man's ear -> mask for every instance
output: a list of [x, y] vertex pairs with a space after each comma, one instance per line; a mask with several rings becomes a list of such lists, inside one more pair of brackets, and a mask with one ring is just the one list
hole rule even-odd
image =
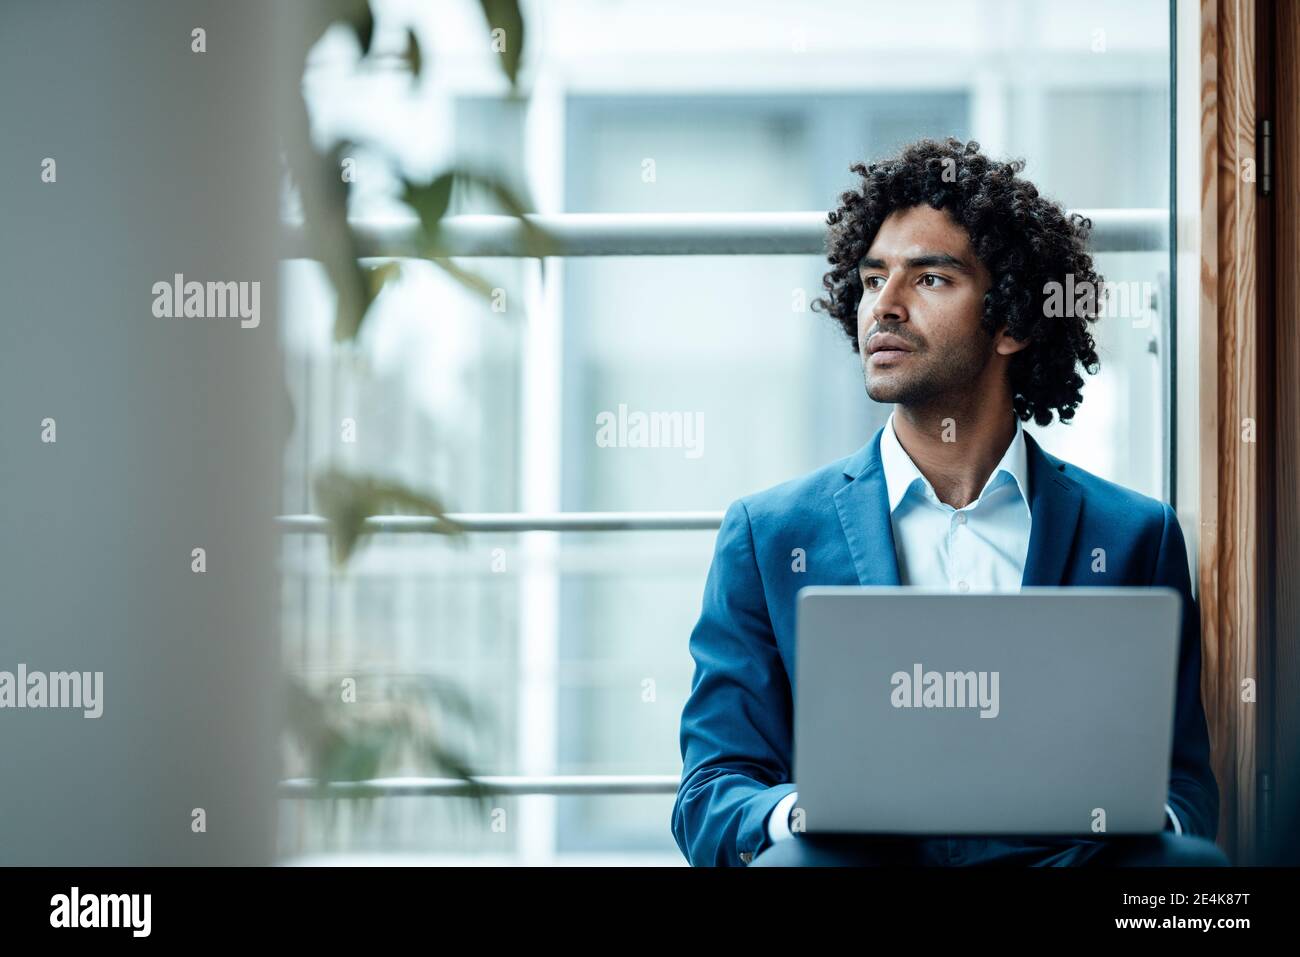
[[1030, 340], [1021, 341], [1013, 338], [1008, 334], [1005, 325], [999, 329], [995, 339], [995, 350], [999, 355], [1010, 356], [1028, 347]]

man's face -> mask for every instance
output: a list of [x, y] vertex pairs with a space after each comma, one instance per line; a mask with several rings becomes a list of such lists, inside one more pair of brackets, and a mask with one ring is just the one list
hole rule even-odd
[[995, 340], [982, 329], [983, 298], [991, 283], [988, 271], [975, 256], [966, 233], [946, 212], [923, 205], [893, 212], [884, 221], [858, 268], [864, 291], [857, 314], [857, 333], [868, 395], [876, 401], [921, 407], [945, 396], [961, 397], [974, 388], [995, 354]]

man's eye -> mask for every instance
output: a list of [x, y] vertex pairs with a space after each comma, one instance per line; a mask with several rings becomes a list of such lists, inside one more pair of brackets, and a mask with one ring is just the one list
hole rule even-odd
[[[922, 282], [932, 289], [939, 285], [947, 282], [946, 278], [933, 274], [923, 274], [921, 278]], [[925, 282], [928, 280], [933, 280], [933, 282]]]
[[884, 277], [876, 276], [869, 276], [864, 278], [863, 283], [865, 288], [873, 290], [879, 289], [885, 282]]

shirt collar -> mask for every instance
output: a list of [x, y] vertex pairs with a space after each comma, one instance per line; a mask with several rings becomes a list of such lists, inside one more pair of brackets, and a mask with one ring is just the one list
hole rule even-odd
[[[937, 499], [930, 484], [901, 445], [894, 430], [893, 422], [894, 416], [892, 412], [881, 434], [880, 455], [887, 486], [890, 512], [894, 512], [912, 486], [919, 481], [930, 497]], [[993, 471], [977, 499], [981, 499], [1004, 474], [1012, 480], [1025, 503], [1029, 505], [1027, 452], [1021, 421], [1016, 417], [1016, 432], [998, 464]]]

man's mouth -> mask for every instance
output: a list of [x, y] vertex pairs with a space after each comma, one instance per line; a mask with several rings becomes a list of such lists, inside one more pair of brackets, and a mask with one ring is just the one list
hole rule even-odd
[[890, 348], [883, 348], [870, 353], [869, 361], [874, 365], [892, 365], [904, 361], [910, 354], [909, 350]]
[[912, 350], [908, 343], [898, 336], [886, 333], [877, 333], [871, 337], [868, 343], [868, 350], [871, 362], [878, 364], [890, 364], [903, 360]]

